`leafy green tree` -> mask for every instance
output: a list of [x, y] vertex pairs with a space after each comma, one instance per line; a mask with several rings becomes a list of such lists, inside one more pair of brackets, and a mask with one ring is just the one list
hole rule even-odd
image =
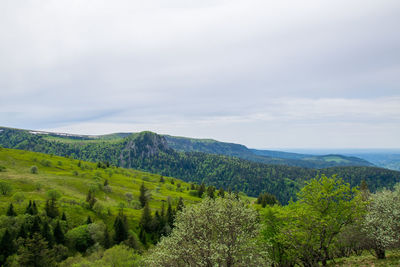
[[160, 242], [150, 253], [145, 260], [145, 266], [256, 266], [265, 266], [270, 264], [261, 247], [256, 244], [255, 238], [257, 237], [259, 228], [257, 212], [241, 200], [236, 200], [233, 195], [228, 195], [224, 198], [218, 198], [214, 200], [209, 198], [204, 199], [200, 204], [192, 205], [186, 208], [177, 216], [176, 225], [170, 236], [162, 238]]
[[55, 262], [54, 255], [52, 251], [48, 249], [48, 245], [44, 238], [39, 234], [35, 233], [32, 238], [27, 239], [24, 246], [20, 248], [19, 253], [20, 254], [19, 258], [19, 262], [20, 266], [34, 267], [38, 267], [49, 266], [47, 267], [55, 266]]
[[213, 186], [209, 186], [208, 188], [207, 186], [207, 190], [206, 192], [208, 197], [213, 198], [211, 199], [215, 198], [215, 193], [214, 195], [215, 191], [215, 187]]
[[8, 207], [6, 215], [8, 216], [12, 216], [13, 217], [17, 215], [11, 202], [9, 206], [10, 207]]
[[56, 202], [56, 200], [51, 199], [46, 201], [45, 210], [47, 216], [54, 219], [55, 218], [58, 216], [59, 216], [59, 211]]
[[180, 197], [176, 208], [176, 211], [182, 211], [184, 207], [184, 204], [183, 199], [184, 198]]
[[38, 167], [36, 166], [31, 166], [30, 171], [32, 174], [38, 174]]
[[337, 179], [335, 176], [330, 178], [323, 175], [319, 178], [313, 179], [306, 183], [306, 186], [302, 188], [298, 195], [299, 200], [296, 202], [291, 202], [287, 207], [277, 207], [269, 209], [265, 220], [266, 228], [264, 231], [264, 236], [268, 243], [274, 244], [271, 254], [276, 256], [275, 260], [284, 259], [288, 259], [306, 266], [314, 266], [321, 262], [325, 267], [332, 252], [337, 236], [345, 226], [350, 225], [354, 220], [362, 211], [361, 200], [353, 197], [357, 195], [357, 190], [351, 189], [349, 184], [344, 183], [342, 179]]
[[97, 200], [95, 197], [95, 194], [93, 190], [89, 190], [86, 198], [86, 202], [88, 202], [90, 209], [92, 209]]
[[198, 197], [199, 197], [201, 198], [206, 190], [206, 188], [203, 182], [198, 188]]
[[385, 250], [397, 244], [400, 239], [400, 188], [400, 184], [397, 184], [393, 191], [388, 190], [384, 190], [371, 195], [371, 199], [365, 219], [363, 229], [373, 242], [373, 248], [378, 259], [382, 259], [385, 258]]
[[12, 191], [12, 187], [10, 183], [9, 185], [9, 183], [4, 181], [0, 181], [0, 194], [5, 195], [7, 195]]
[[223, 188], [221, 187], [218, 192], [218, 196], [224, 198], [225, 194], [225, 192]]

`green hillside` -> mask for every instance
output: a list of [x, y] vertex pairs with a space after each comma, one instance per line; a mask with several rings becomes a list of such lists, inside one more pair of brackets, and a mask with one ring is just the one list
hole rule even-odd
[[[32, 132], [21, 130], [2, 128], [0, 135], [0, 145], [6, 147], [41, 152], [95, 162], [108, 162], [113, 165], [128, 168], [137, 169], [166, 176], [176, 177], [187, 182], [203, 183], [227, 190], [241, 191], [250, 196], [257, 197], [260, 193], [267, 192], [276, 196], [281, 203], [286, 203], [292, 198], [296, 199], [296, 193], [303, 186], [304, 182], [323, 173], [330, 174], [335, 173], [342, 177], [353, 186], [359, 186], [362, 180], [366, 180], [373, 191], [381, 187], [391, 187], [400, 180], [400, 172], [372, 167], [362, 167], [345, 166], [317, 169], [304, 168], [292, 166], [260, 163], [246, 160], [235, 157], [199, 152], [188, 152], [178, 151], [172, 148], [165, 137], [151, 132], [143, 132], [130, 135], [122, 138], [123, 134], [118, 134], [116, 138], [112, 138], [105, 140], [99, 137], [81, 136], [65, 136], [58, 134]], [[341, 161], [340, 156], [326, 156], [327, 161]]]
[[[87, 208], [85, 199], [89, 190], [93, 190], [98, 202], [104, 207], [104, 211], [113, 215], [117, 214], [122, 205], [131, 225], [135, 228], [142, 212], [138, 199], [140, 186], [144, 183], [151, 197], [150, 204], [151, 210], [161, 210], [161, 206], [169, 199], [175, 206], [181, 196], [185, 203], [195, 203], [201, 199], [189, 194], [191, 185], [180, 180], [168, 177], [164, 177], [165, 182], [160, 182], [160, 175], [153, 174], [130, 169], [126, 169], [114, 167], [104, 168], [98, 168], [96, 163], [87, 162], [39, 153], [10, 149], [0, 148], [0, 165], [3, 169], [0, 173], [0, 181], [11, 185], [12, 191], [1, 197], [0, 208], [0, 214], [5, 214], [9, 202], [18, 202], [15, 206], [17, 213], [23, 212], [29, 200], [36, 200], [39, 208], [43, 208], [47, 197], [46, 193], [50, 190], [56, 190], [63, 195], [59, 200], [60, 208], [67, 216], [75, 219], [72, 225], [80, 225], [89, 215], [93, 218], [105, 220], [111, 226], [113, 216], [103, 216]], [[32, 174], [30, 170], [32, 166], [37, 166], [38, 174]], [[109, 184], [109, 189], [104, 189], [105, 179]], [[132, 194], [132, 201], [128, 201], [127, 194]], [[17, 200], [21, 192], [23, 196], [22, 201]]]

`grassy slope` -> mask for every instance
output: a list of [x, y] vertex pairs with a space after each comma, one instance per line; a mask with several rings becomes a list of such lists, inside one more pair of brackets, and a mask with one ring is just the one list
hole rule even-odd
[[380, 260], [376, 259], [376, 257], [365, 251], [361, 256], [352, 256], [348, 258], [341, 258], [331, 262], [328, 266], [342, 266], [349, 267], [358, 266], [363, 267], [372, 266], [379, 267], [400, 266], [400, 250], [391, 250], [386, 252], [386, 259]]
[[[189, 184], [174, 178], [165, 177], [165, 183], [160, 183], [160, 175], [114, 167], [105, 169], [97, 168], [95, 163], [83, 162], [78, 168], [78, 160], [71, 159], [39, 153], [10, 149], [0, 148], [0, 166], [5, 166], [6, 170], [0, 173], [0, 181], [6, 181], [12, 185], [13, 191], [6, 196], [0, 196], [0, 215], [4, 215], [9, 202], [13, 201], [17, 213], [23, 213], [29, 199], [37, 200], [39, 211], [43, 210], [46, 198], [46, 192], [51, 189], [55, 189], [63, 194], [59, 202], [60, 210], [65, 212], [70, 221], [74, 225], [82, 224], [88, 215], [95, 219], [99, 217], [92, 211], [85, 208], [86, 195], [90, 187], [100, 188], [107, 178], [112, 189], [112, 193], [106, 193], [101, 190], [97, 190], [96, 197], [103, 206], [110, 209], [113, 215], [117, 214], [120, 203], [124, 203], [125, 207], [124, 211], [133, 227], [136, 224], [142, 213], [138, 204], [139, 189], [142, 183], [150, 190], [151, 196], [150, 206], [153, 212], [161, 209], [162, 204], [169, 196], [174, 206], [181, 196], [186, 204], [198, 202], [200, 198], [189, 195]], [[18, 192], [22, 192], [26, 199], [21, 203], [15, 202], [13, 195]], [[133, 195], [133, 202], [129, 206], [124, 195], [129, 192]], [[111, 226], [114, 217], [104, 215], [103, 219]], [[31, 174], [30, 169], [35, 164], [39, 170], [38, 174]], [[45, 161], [50, 162], [50, 166], [46, 167]], [[180, 183], [182, 192], [176, 187]], [[175, 184], [170, 184], [173, 179]], [[77, 176], [73, 172], [78, 172]]]

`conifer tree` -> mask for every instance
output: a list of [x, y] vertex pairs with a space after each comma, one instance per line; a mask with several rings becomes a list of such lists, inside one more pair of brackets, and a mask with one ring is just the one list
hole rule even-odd
[[87, 217], [86, 224], [90, 224], [93, 223], [91, 218], [90, 215]]
[[63, 232], [61, 228], [60, 222], [58, 220], [57, 223], [55, 227], [53, 233], [54, 231], [54, 238], [56, 243], [59, 244], [64, 244], [65, 240], [65, 237]]
[[47, 221], [46, 220], [43, 224], [42, 230], [41, 233], [42, 237], [47, 241], [49, 248], [52, 248], [53, 246], [53, 240], [54, 238], [49, 225]]
[[27, 214], [33, 215], [32, 206], [32, 202], [33, 201], [29, 200], [29, 203], [25, 211], [26, 215]]
[[64, 211], [62, 214], [61, 220], [66, 221], [67, 221], [66, 215]]
[[115, 243], [118, 244], [127, 239], [128, 237], [128, 231], [126, 219], [125, 215], [121, 212], [120, 212], [115, 221], [114, 224], [115, 237], [114, 238]]
[[141, 218], [139, 223], [140, 227], [144, 229], [146, 232], [150, 233], [151, 229], [152, 218], [150, 208], [148, 203], [147, 202], [143, 209]]
[[106, 250], [107, 249], [111, 247], [111, 242], [109, 232], [107, 227], [105, 227], [104, 234], [104, 241], [103, 246]]
[[48, 267], [55, 266], [54, 254], [48, 249], [48, 245], [44, 238], [39, 234], [35, 233], [32, 238], [28, 238], [26, 241], [25, 246], [21, 248], [19, 252], [20, 256], [18, 260], [20, 266], [31, 266], [35, 267], [44, 266]]
[[168, 202], [168, 205], [166, 217], [167, 220], [166, 220], [168, 224], [172, 229], [173, 227], [174, 218], [175, 214], [173, 210], [170, 202]]
[[17, 215], [15, 211], [12, 203], [10, 203], [10, 204], [7, 211], [6, 215], [8, 216], [12, 216], [13, 217]]
[[209, 196], [212, 200], [213, 199], [215, 198], [214, 191], [215, 193], [215, 188], [214, 186], [210, 186], [208, 187], [207, 188], [207, 193], [206, 191], [208, 198]]
[[89, 207], [92, 209], [97, 200], [95, 197], [94, 192], [91, 191], [93, 190], [89, 190], [86, 198], [86, 202], [90, 203], [89, 204]]
[[145, 186], [144, 187], [144, 183], [143, 182], [140, 188], [140, 193], [139, 200], [141, 204], [142, 207], [146, 207], [145, 206], [147, 202], [147, 198], [146, 194], [147, 190]]
[[56, 218], [59, 214], [58, 208], [56, 204], [56, 200], [47, 200], [46, 202], [45, 209], [46, 215], [51, 218]]
[[7, 228], [0, 242], [0, 266], [2, 266], [5, 262], [8, 256], [12, 255], [16, 250], [16, 246], [11, 234], [10, 233], [8, 229]]
[[146, 245], [147, 243], [146, 231], [142, 228], [141, 227], [139, 235], [139, 239], [142, 243], [142, 244]]
[[198, 191], [198, 197], [200, 197], [201, 198], [206, 189], [204, 183], [203, 183], [199, 186]]
[[30, 235], [32, 237], [34, 233], [39, 233], [41, 232], [41, 228], [40, 227], [41, 221], [39, 217], [40, 216], [35, 216], [34, 219], [33, 224], [31, 228]]
[[183, 199], [184, 198], [180, 197], [176, 208], [176, 211], [182, 211], [182, 210], [184, 207]]
[[37, 215], [38, 214], [38, 210], [36, 204], [36, 202], [34, 201], [32, 201], [32, 215]]
[[27, 232], [26, 234], [25, 224], [23, 224], [25, 223], [21, 224], [17, 237], [18, 238], [23, 238], [23, 239], [27, 238]]
[[218, 196], [222, 198], [224, 198], [225, 194], [225, 192], [223, 188], [221, 187], [218, 192]]

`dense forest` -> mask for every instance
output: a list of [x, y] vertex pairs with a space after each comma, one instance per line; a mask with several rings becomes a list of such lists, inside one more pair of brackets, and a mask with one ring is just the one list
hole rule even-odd
[[4, 147], [34, 151], [63, 156], [68, 156], [72, 158], [95, 162], [107, 162], [112, 165], [143, 170], [162, 175], [176, 177], [188, 182], [203, 183], [233, 191], [240, 191], [255, 197], [264, 192], [275, 195], [282, 204], [288, 203], [291, 198], [296, 199], [296, 194], [306, 181], [322, 174], [332, 175], [337, 174], [352, 186], [359, 186], [362, 180], [366, 180], [373, 193], [377, 188], [386, 187], [392, 188], [395, 183], [400, 182], [400, 172], [373, 167], [335, 167], [320, 169], [313, 169], [289, 166], [258, 163], [233, 157], [197, 152], [183, 152], [172, 149], [164, 137], [150, 132], [144, 132], [130, 135], [126, 137], [107, 140], [101, 139], [96, 140], [84, 138], [80, 139], [62, 138], [30, 133], [26, 131], [4, 128], [0, 135], [0, 144]]
[[28, 151], [0, 148], [0, 265], [5, 266], [110, 266], [296, 266], [336, 266], [338, 262], [359, 259], [354, 265], [369, 265], [376, 261], [370, 256], [359, 257], [369, 251], [378, 259], [389, 258], [383, 262], [389, 266], [398, 263], [400, 256], [397, 252], [400, 237], [399, 212], [400, 185], [394, 186], [394, 190], [383, 190], [371, 194], [367, 181], [362, 180], [360, 189], [353, 188], [337, 175], [328, 176], [324, 175], [307, 181], [297, 194], [297, 200], [282, 206], [272, 194], [264, 193], [257, 198], [250, 198], [241, 193], [230, 192], [203, 184], [189, 184], [174, 178], [117, 167], [105, 162], [94, 163]]

